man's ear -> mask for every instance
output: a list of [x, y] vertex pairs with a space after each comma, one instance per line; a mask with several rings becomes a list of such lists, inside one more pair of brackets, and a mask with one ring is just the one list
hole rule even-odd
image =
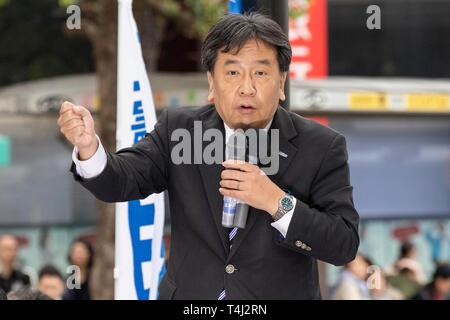
[[287, 72], [283, 72], [281, 73], [280, 82], [280, 100], [283, 101], [287, 98], [286, 97], [284, 91], [286, 78], [287, 76]]
[[208, 97], [207, 98], [208, 102], [213, 103], [214, 101], [214, 92], [213, 75], [211, 74], [212, 73], [208, 71], [207, 74], [208, 83], [209, 87]]

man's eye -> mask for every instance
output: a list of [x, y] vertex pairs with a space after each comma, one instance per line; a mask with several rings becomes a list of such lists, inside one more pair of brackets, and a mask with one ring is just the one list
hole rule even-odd
[[238, 75], [238, 72], [236, 71], [229, 71], [228, 70], [227, 75], [235, 76]]
[[256, 75], [259, 76], [263, 76], [267, 75], [267, 72], [263, 71], [256, 71]]

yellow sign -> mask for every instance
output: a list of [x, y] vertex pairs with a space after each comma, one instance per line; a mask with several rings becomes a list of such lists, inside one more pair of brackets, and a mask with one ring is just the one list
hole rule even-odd
[[388, 105], [387, 98], [386, 94], [378, 92], [357, 92], [349, 94], [349, 105], [351, 110], [370, 110], [383, 111], [387, 110]]
[[449, 94], [419, 93], [410, 94], [406, 95], [407, 107], [407, 111], [424, 112], [444, 112], [449, 111]]

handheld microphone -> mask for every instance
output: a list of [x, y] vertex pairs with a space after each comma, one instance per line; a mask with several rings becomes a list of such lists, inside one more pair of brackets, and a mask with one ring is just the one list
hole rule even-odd
[[[248, 213], [249, 205], [238, 200], [224, 195], [224, 201], [222, 221], [222, 226], [229, 228], [236, 227], [241, 229], [245, 228]], [[238, 129], [230, 137], [227, 142], [226, 149], [226, 160], [238, 160], [245, 161], [246, 157], [246, 136], [242, 130]]]

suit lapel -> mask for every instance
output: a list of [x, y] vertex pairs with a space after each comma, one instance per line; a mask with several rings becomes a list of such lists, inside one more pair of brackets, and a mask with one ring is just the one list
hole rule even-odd
[[[286, 171], [296, 154], [298, 148], [289, 141], [294, 137], [297, 136], [297, 132], [287, 111], [280, 107], [275, 114], [271, 129], [279, 129], [279, 155], [277, 155], [279, 159], [279, 171], [274, 175], [268, 176], [273, 182], [281, 187], [279, 183], [281, 178]], [[239, 229], [236, 236], [233, 241], [233, 246], [227, 260], [230, 260], [249, 233], [258, 219], [264, 219], [263, 215], [269, 213], [250, 207], [249, 210], [247, 222], [245, 229]]]
[[[220, 175], [224, 167], [220, 164], [212, 164], [210, 165], [201, 163], [201, 165], [197, 165], [203, 182], [206, 195], [220, 239], [226, 255], [229, 253], [229, 241], [228, 239], [229, 229], [222, 226], [223, 197], [219, 192]], [[201, 114], [200, 116], [202, 123], [202, 134], [208, 129], [212, 129], [212, 128], [221, 130], [224, 138], [225, 136], [225, 131], [222, 119], [220, 117], [214, 107]], [[203, 144], [202, 153], [206, 145], [211, 142], [203, 141], [202, 146]], [[193, 129], [192, 127], [191, 132], [193, 138]]]
[[290, 165], [296, 154], [298, 149], [295, 145], [289, 141], [297, 135], [297, 131], [294, 126], [290, 117], [289, 113], [281, 107], [278, 107], [277, 113], [274, 118], [274, 121], [272, 125], [272, 129], [279, 129], [279, 153], [278, 157], [279, 161], [279, 169], [276, 174], [269, 176], [272, 181], [278, 185], [281, 179]]

